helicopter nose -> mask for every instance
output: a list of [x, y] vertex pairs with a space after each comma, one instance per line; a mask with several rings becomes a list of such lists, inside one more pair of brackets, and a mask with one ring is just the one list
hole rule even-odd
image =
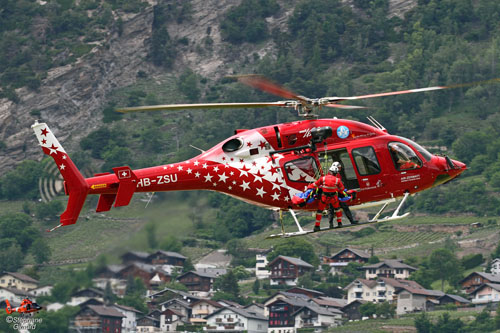
[[447, 156], [439, 156], [436, 164], [440, 171], [437, 176], [434, 182], [433, 186], [435, 186], [446, 183], [457, 177], [467, 169], [467, 167], [465, 163], [455, 160], [453, 160]]

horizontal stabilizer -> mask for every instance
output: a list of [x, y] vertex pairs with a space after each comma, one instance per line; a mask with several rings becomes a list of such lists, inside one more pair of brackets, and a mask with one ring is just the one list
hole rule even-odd
[[115, 194], [101, 194], [99, 198], [98, 203], [96, 210], [96, 212], [101, 212], [108, 211], [110, 210], [117, 195]]
[[136, 189], [138, 182], [137, 183], [138, 178], [131, 169], [127, 166], [123, 166], [121, 167], [113, 168], [113, 172], [114, 171], [119, 181], [119, 185], [114, 207], [126, 206], [129, 204], [132, 197]]

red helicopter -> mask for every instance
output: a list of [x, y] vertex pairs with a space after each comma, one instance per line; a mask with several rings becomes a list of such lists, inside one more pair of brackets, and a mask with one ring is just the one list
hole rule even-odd
[[[373, 223], [403, 218], [410, 213], [400, 215], [399, 211], [408, 196], [450, 181], [467, 169], [465, 164], [445, 156], [435, 156], [412, 140], [399, 136], [389, 134], [385, 128], [372, 117], [368, 117], [372, 125], [344, 119], [318, 119], [318, 112], [324, 107], [351, 109], [365, 108], [361, 106], [338, 104], [346, 101], [461, 87], [485, 83], [496, 82], [500, 79], [452, 86], [441, 86], [349, 97], [328, 97], [313, 99], [298, 95], [258, 75], [246, 75], [236, 77], [241, 83], [287, 99], [279, 102], [182, 104], [134, 107], [117, 110], [122, 112], [200, 108], [242, 108], [275, 106], [295, 109], [304, 120], [267, 126], [246, 130], [236, 130], [235, 134], [194, 158], [181, 162], [135, 170], [127, 166], [113, 168], [113, 173], [101, 173], [89, 178], [84, 178], [47, 125], [36, 122], [32, 127], [45, 154], [53, 158], [64, 180], [64, 189], [69, 198], [67, 207], [60, 217], [60, 224], [53, 229], [75, 223], [88, 194], [99, 195], [96, 212], [103, 212], [115, 207], [128, 205], [134, 193], [187, 190], [209, 190], [221, 192], [250, 203], [279, 211], [291, 211], [298, 228], [298, 232], [285, 232], [282, 223], [282, 232], [269, 237], [288, 237], [306, 234], [313, 231], [303, 229], [297, 220], [294, 210], [316, 211], [317, 207], [315, 202], [302, 207], [292, 203], [293, 196], [304, 191], [308, 185], [326, 172], [325, 167], [335, 161], [342, 163], [342, 178], [347, 189], [357, 189], [357, 196], [347, 204], [354, 208], [361, 208], [382, 205], [378, 213], [366, 223]], [[388, 204], [402, 198], [392, 215], [379, 218]]]
[[6, 310], [7, 314], [12, 314], [13, 312], [17, 312], [23, 314], [29, 314], [40, 311], [43, 308], [37, 304], [38, 303], [33, 302], [28, 298], [24, 298], [26, 299], [23, 299], [19, 307], [17, 307], [13, 308], [8, 300], [5, 300], [6, 304]]

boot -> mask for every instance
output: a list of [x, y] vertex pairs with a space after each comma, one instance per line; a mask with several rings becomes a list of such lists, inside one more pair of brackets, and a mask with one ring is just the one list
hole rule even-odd
[[321, 230], [320, 226], [319, 225], [315, 225], [313, 231], [313, 232], [317, 232]]
[[345, 210], [344, 208], [344, 213], [346, 217], [347, 217], [351, 224], [356, 224], [360, 221], [354, 219], [353, 215], [348, 206], [346, 206]]
[[343, 222], [338, 222], [337, 224], [337, 228], [341, 228], [343, 226], [342, 223]]

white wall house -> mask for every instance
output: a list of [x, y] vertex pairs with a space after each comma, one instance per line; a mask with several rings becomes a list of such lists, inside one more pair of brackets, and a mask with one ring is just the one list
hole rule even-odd
[[211, 332], [219, 331], [217, 332], [229, 331], [233, 332], [238, 331], [245, 331], [249, 333], [263, 333], [267, 332], [268, 326], [268, 319], [262, 315], [257, 313], [249, 312], [243, 309], [230, 307], [226, 307], [218, 310], [206, 317], [207, 320], [206, 331]]
[[472, 302], [476, 304], [495, 302], [500, 302], [500, 284], [492, 283], [485, 283], [480, 286], [471, 293], [472, 298]]
[[355, 300], [373, 302], [378, 303], [386, 301], [392, 303], [396, 298], [395, 291], [400, 288], [406, 288], [425, 289], [414, 281], [402, 280], [398, 280], [390, 278], [380, 278], [377, 280], [369, 280], [358, 278], [343, 289], [347, 291], [347, 303], [350, 303]]
[[495, 275], [500, 275], [500, 258], [496, 258], [492, 261], [491, 266], [491, 273]]
[[257, 279], [265, 279], [269, 277], [271, 273], [267, 268], [268, 262], [266, 254], [256, 254], [256, 261], [255, 274]]
[[363, 270], [365, 270], [365, 279], [374, 279], [382, 277], [398, 279], [407, 279], [413, 271], [416, 271], [417, 269], [413, 267], [403, 263], [399, 260], [393, 259], [388, 259], [375, 264], [367, 265], [362, 267]]

